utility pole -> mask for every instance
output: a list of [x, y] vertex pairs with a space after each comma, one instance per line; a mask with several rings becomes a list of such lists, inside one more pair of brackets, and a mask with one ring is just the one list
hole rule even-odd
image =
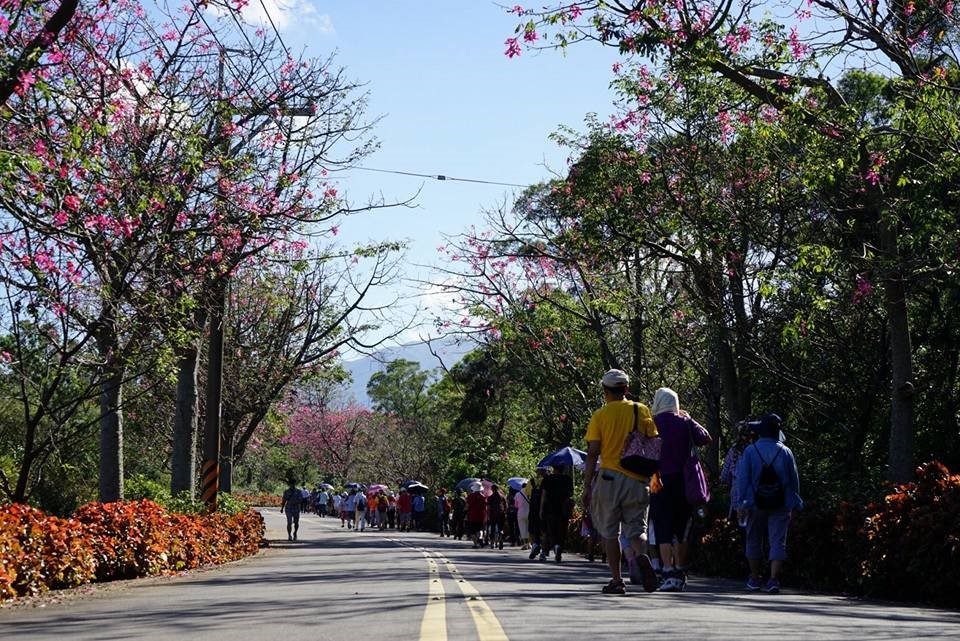
[[[221, 484], [221, 446], [229, 459], [225, 463], [225, 471], [229, 476], [223, 479], [223, 486], [228, 491], [232, 490], [233, 454], [233, 433], [222, 433], [222, 409], [224, 330], [229, 273], [224, 273], [217, 277], [213, 285], [210, 303], [210, 333], [208, 347], [208, 358], [203, 457], [201, 472], [201, 498], [211, 513], [217, 509], [217, 497]], [[249, 53], [242, 50], [222, 49], [220, 55], [218, 78], [218, 93], [222, 90], [224, 79], [224, 56], [228, 53]], [[311, 116], [314, 112], [311, 106], [283, 108], [282, 115], [299, 116]], [[223, 159], [232, 155], [229, 139], [224, 135], [223, 146]], [[218, 191], [218, 207], [225, 207], [226, 195]], [[221, 108], [221, 117], [228, 112]], [[256, 128], [253, 135], [263, 129]]]
[[[222, 400], [223, 331], [224, 311], [226, 299], [226, 275], [219, 275], [214, 283], [210, 305], [210, 334], [208, 346], [208, 362], [206, 396], [206, 406], [203, 447], [203, 461], [201, 469], [201, 498], [210, 513], [217, 510], [217, 496], [219, 489], [219, 463], [220, 455]], [[220, 116], [224, 120], [224, 112], [221, 95], [224, 83], [225, 50], [220, 51], [217, 86]], [[229, 139], [222, 133], [225, 129], [221, 126], [221, 134], [225, 138], [221, 146], [225, 159], [230, 150]], [[223, 209], [225, 196], [222, 191], [222, 187], [218, 184], [217, 208]]]

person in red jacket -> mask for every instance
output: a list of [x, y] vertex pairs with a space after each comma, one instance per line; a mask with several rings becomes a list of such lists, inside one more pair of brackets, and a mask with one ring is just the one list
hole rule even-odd
[[407, 489], [402, 488], [398, 499], [399, 529], [401, 532], [410, 530], [412, 514], [412, 498]]
[[473, 541], [473, 548], [476, 549], [482, 545], [481, 533], [482, 533], [486, 519], [487, 501], [482, 492], [482, 486], [479, 484], [475, 484], [470, 487], [471, 491], [466, 500], [466, 533]]

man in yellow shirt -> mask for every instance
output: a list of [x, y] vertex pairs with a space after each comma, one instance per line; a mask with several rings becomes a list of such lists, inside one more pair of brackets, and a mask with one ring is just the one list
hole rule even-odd
[[658, 435], [650, 410], [644, 405], [626, 400], [630, 379], [624, 371], [614, 369], [604, 373], [601, 383], [606, 404], [592, 415], [586, 434], [588, 446], [583, 497], [584, 508], [589, 510], [595, 527], [603, 538], [612, 579], [602, 590], [608, 594], [624, 594], [626, 590], [621, 574], [621, 554], [619, 536], [621, 532], [629, 542], [633, 557], [630, 564], [630, 579], [633, 584], [642, 583], [645, 591], [652, 592], [657, 588], [656, 576], [647, 553], [647, 519], [649, 504], [649, 478], [629, 472], [620, 466], [620, 459], [627, 436], [634, 428], [649, 437]]

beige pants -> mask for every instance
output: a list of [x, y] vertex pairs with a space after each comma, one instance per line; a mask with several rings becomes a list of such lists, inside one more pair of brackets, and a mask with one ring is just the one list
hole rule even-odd
[[603, 539], [616, 539], [621, 533], [630, 540], [645, 536], [647, 529], [647, 520], [650, 498], [648, 480], [636, 480], [616, 471], [601, 469], [593, 485], [590, 508], [594, 525]]

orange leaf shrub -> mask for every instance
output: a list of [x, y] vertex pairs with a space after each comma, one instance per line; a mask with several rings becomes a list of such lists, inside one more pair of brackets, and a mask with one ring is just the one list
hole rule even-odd
[[919, 600], [950, 607], [960, 607], [960, 592], [957, 588], [957, 578], [960, 574], [960, 475], [952, 473], [939, 462], [931, 462], [917, 468], [917, 481], [896, 486], [880, 505], [870, 505], [863, 530], [867, 541], [862, 567], [862, 579], [867, 595], [901, 599], [905, 593]]
[[83, 527], [73, 519], [63, 519], [46, 515], [41, 511], [22, 504], [16, 504], [3, 507], [0, 511], [0, 597], [7, 598], [15, 594], [37, 594], [52, 588], [72, 587], [91, 581], [94, 575], [95, 561], [88, 544]]
[[[956, 588], [956, 576], [960, 575], [960, 475], [952, 474], [941, 463], [933, 462], [917, 468], [917, 481], [897, 486], [879, 503], [864, 505], [844, 503], [830, 510], [818, 507], [812, 500], [792, 521], [788, 536], [787, 582], [798, 587], [919, 601], [960, 608], [960, 592]], [[695, 551], [697, 569], [707, 574], [741, 578], [747, 575], [742, 532], [723, 517], [711, 522]]]
[[265, 532], [261, 515], [249, 510], [235, 514], [188, 515], [171, 513], [152, 501], [142, 500], [107, 504], [93, 503], [82, 506], [71, 519], [59, 519], [22, 504], [0, 505], [0, 600], [39, 593], [52, 588], [72, 587], [95, 580], [103, 581], [144, 576], [195, 568], [203, 565], [224, 563], [257, 553]]

